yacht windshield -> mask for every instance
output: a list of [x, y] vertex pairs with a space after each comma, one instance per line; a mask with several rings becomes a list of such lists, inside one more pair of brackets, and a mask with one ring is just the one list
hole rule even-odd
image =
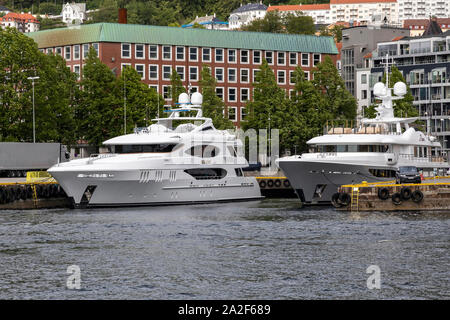
[[133, 145], [118, 145], [108, 146], [110, 152], [115, 153], [123, 154], [126, 153], [152, 153], [171, 152], [177, 144], [162, 143], [164, 144], [155, 144]]
[[418, 171], [416, 167], [412, 166], [407, 166], [403, 167], [400, 167], [399, 170], [400, 173], [417, 173]]

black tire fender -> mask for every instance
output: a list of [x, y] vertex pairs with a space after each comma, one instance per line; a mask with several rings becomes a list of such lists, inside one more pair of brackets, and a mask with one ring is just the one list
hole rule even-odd
[[389, 197], [389, 189], [387, 188], [380, 188], [378, 191], [378, 195], [379, 199], [383, 200], [387, 200]]
[[260, 188], [265, 188], [267, 184], [265, 180], [260, 180], [259, 183]]
[[412, 193], [411, 189], [407, 187], [403, 187], [400, 192], [401, 196], [403, 200], [409, 200], [411, 197]]
[[281, 184], [281, 180], [277, 179], [274, 181], [275, 188], [276, 186], [277, 188], [281, 187], [282, 183]]
[[423, 193], [419, 190], [414, 190], [416, 191], [412, 192], [411, 197], [412, 201], [416, 202], [417, 203], [421, 202], [422, 201], [424, 197]]
[[342, 205], [339, 201], [339, 199], [340, 193], [334, 193], [331, 198], [331, 202], [334, 207], [336, 208], [340, 208]]
[[347, 193], [343, 192], [345, 193], [340, 193], [339, 195], [339, 199], [338, 201], [341, 205], [346, 206], [350, 204], [351, 200], [351, 196]]
[[392, 196], [392, 202], [396, 205], [400, 205], [402, 202], [402, 197], [400, 193], [394, 193]]
[[267, 181], [267, 185], [270, 189], [271, 188], [274, 186], [274, 181], [270, 179]]
[[288, 188], [291, 187], [290, 181], [287, 179], [286, 178], [283, 182], [284, 187]]

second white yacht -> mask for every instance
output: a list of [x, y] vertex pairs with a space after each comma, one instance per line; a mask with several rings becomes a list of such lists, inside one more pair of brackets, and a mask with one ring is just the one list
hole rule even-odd
[[169, 110], [169, 117], [153, 119], [157, 122], [134, 133], [115, 137], [103, 143], [110, 149], [110, 153], [94, 155], [88, 158], [61, 163], [47, 170], [59, 183], [72, 200], [75, 207], [120, 206], [130, 206], [164, 204], [178, 204], [262, 199], [260, 189], [255, 177], [244, 177], [242, 168], [248, 166], [246, 159], [238, 152], [242, 147], [242, 142], [233, 135], [225, 131], [215, 129], [211, 119], [202, 117], [202, 94], [194, 93], [191, 98], [185, 93], [179, 96], [179, 107]]
[[403, 98], [407, 91], [406, 85], [401, 82], [396, 83], [393, 89], [396, 97], [391, 96], [391, 88], [381, 82], [374, 85], [374, 94], [383, 102], [376, 108], [377, 116], [373, 119], [364, 118], [358, 127], [353, 128], [332, 126], [326, 128], [326, 134], [306, 141], [310, 148], [310, 153], [280, 158], [275, 161], [285, 174], [302, 202], [309, 204], [329, 203], [333, 195], [341, 185], [354, 183], [393, 180], [398, 166], [414, 166], [423, 171], [425, 176], [436, 173], [445, 173], [450, 165], [441, 154], [442, 147], [436, 138], [410, 127], [409, 124], [417, 120], [417, 118], [400, 118], [394, 117], [392, 100]]

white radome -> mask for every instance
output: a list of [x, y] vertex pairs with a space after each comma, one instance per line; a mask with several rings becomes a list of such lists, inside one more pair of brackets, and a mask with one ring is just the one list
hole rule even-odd
[[378, 96], [382, 96], [386, 95], [386, 88], [384, 84], [385, 83], [379, 82], [375, 84], [373, 89], [374, 95]]
[[402, 96], [406, 95], [407, 91], [407, 88], [405, 83], [401, 82], [396, 82], [394, 86], [394, 94], [398, 96]]

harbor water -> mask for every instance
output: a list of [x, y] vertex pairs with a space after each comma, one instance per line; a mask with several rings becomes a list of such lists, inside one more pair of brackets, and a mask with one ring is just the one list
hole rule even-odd
[[[450, 212], [375, 212], [359, 213], [337, 212], [332, 207], [300, 208], [297, 199], [269, 199], [261, 201], [182, 206], [77, 210], [67, 209], [8, 211], [0, 211], [0, 299], [408, 299], [450, 299]], [[79, 267], [80, 289], [67, 287], [69, 266]], [[370, 265], [379, 267], [379, 288], [368, 289], [368, 278], [372, 276]]]

